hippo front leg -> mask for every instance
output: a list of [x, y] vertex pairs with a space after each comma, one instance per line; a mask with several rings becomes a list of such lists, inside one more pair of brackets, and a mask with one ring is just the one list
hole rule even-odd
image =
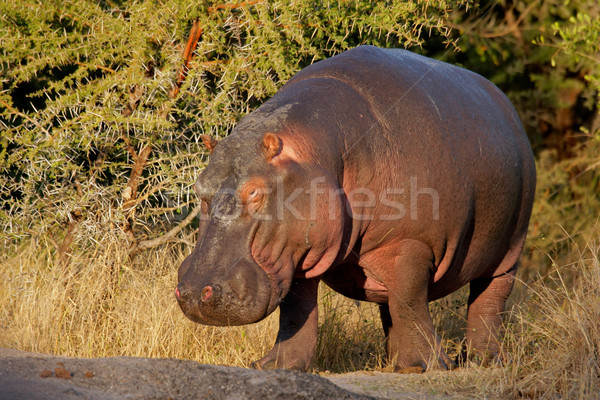
[[442, 349], [440, 341], [436, 333], [428, 307], [428, 289], [433, 263], [433, 252], [428, 246], [418, 241], [409, 240], [403, 242], [395, 260], [395, 266], [393, 274], [389, 276], [386, 283], [388, 288], [389, 296], [388, 305], [380, 306], [383, 327], [386, 334], [388, 355], [389, 360], [394, 363], [394, 370], [399, 373], [408, 368], [432, 369], [453, 369], [455, 365]]
[[319, 278], [311, 279], [294, 279], [287, 295], [280, 305], [280, 323], [279, 330], [274, 347], [261, 359], [253, 363], [250, 367], [263, 370], [280, 368], [304, 371], [308, 369], [316, 346], [318, 317], [317, 312], [317, 299]]

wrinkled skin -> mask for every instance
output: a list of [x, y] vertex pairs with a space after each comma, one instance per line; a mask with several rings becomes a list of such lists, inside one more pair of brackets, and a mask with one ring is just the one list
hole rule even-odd
[[469, 283], [467, 342], [470, 353], [487, 363], [499, 353], [497, 337], [505, 302], [512, 289], [517, 262], [525, 240], [535, 190], [535, 169], [531, 149], [516, 112], [502, 93], [488, 81], [472, 72], [407, 52], [362, 46], [308, 67], [292, 78], [274, 97], [243, 119], [229, 136], [219, 142], [203, 137], [211, 153], [210, 163], [197, 179], [196, 190], [203, 207], [198, 244], [180, 268], [176, 296], [185, 315], [196, 322], [214, 325], [236, 325], [257, 322], [280, 306], [280, 329], [273, 349], [253, 366], [257, 368], [308, 369], [317, 339], [317, 290], [320, 280], [350, 298], [379, 303], [390, 362], [399, 370], [410, 367], [450, 369], [455, 365], [440, 347], [428, 309], [428, 302], [443, 297]]

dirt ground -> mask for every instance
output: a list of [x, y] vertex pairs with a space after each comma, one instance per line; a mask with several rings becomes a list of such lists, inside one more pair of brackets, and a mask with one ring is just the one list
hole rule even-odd
[[395, 374], [359, 372], [321, 376], [281, 370], [275, 371], [259, 371], [227, 366], [204, 365], [191, 361], [182, 360], [123, 357], [88, 359], [60, 357], [0, 348], [0, 400], [21, 399], [37, 400], [56, 399], [72, 400], [87, 399], [97, 400], [126, 399], [157, 399], [165, 400], [210, 399], [372, 399], [380, 398], [411, 399], [446, 399], [449, 397], [430, 393], [420, 393], [403, 387], [401, 376]]
[[121, 357], [88, 359], [57, 357], [0, 348], [0, 399], [56, 400], [92, 399], [96, 400], [129, 399], [156, 399], [167, 400], [204, 399], [322, 399], [330, 398], [349, 399], [365, 399], [369, 397], [344, 390], [324, 378], [314, 375], [285, 371], [257, 371], [240, 368], [199, 364], [195, 362], [182, 360]]

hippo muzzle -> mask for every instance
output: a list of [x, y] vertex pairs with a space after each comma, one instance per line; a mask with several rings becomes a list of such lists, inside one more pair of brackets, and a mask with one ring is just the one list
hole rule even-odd
[[267, 275], [254, 261], [243, 258], [223, 268], [213, 269], [209, 272], [201, 273], [204, 268], [198, 262], [193, 253], [183, 263], [180, 270], [180, 281], [175, 290], [175, 295], [181, 309], [186, 316], [194, 322], [208, 325], [221, 326], [242, 325], [256, 322], [266, 317], [275, 307], [271, 305], [271, 287]]

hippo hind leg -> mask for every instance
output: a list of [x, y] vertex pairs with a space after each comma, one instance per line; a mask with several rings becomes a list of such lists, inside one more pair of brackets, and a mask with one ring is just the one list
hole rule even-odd
[[502, 325], [502, 314], [505, 309], [506, 302], [514, 285], [516, 269], [516, 263], [513, 268], [501, 275], [490, 278], [481, 278], [473, 280], [470, 284], [470, 292], [468, 302], [467, 331], [467, 347], [460, 356], [459, 362], [471, 360], [485, 366], [495, 361], [499, 361], [500, 346], [499, 337], [499, 332]]

